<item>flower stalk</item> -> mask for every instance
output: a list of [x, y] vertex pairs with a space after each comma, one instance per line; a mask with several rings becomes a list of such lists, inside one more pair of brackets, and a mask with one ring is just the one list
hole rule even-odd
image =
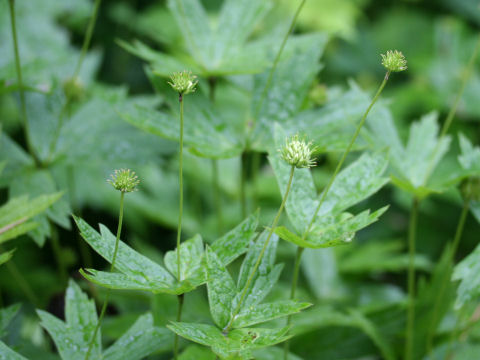
[[[119, 210], [118, 226], [117, 229], [115, 245], [110, 268], [110, 272], [113, 272], [115, 266], [123, 223], [124, 205], [124, 199], [125, 193], [136, 191], [139, 183], [138, 177], [136, 176], [134, 172], [128, 169], [124, 169], [120, 170], [115, 170], [115, 174], [111, 175], [111, 179], [107, 180], [115, 189], [121, 191]], [[89, 358], [104, 316], [108, 305], [111, 291], [107, 290], [104, 302], [102, 306], [98, 321], [88, 347], [85, 360], [89, 360]]]

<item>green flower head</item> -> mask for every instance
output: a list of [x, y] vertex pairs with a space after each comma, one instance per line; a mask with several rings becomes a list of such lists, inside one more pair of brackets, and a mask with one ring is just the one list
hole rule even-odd
[[115, 170], [110, 179], [106, 181], [111, 184], [115, 189], [125, 193], [132, 192], [137, 190], [137, 186], [140, 181], [134, 172], [129, 169], [122, 169], [118, 170]]
[[315, 150], [315, 147], [312, 147], [312, 142], [308, 142], [308, 143], [297, 134], [288, 139], [287, 137], [285, 144], [279, 151], [283, 160], [290, 165], [299, 168], [309, 168], [315, 166], [315, 163], [313, 154]]
[[181, 95], [185, 95], [191, 93], [195, 91], [195, 87], [198, 82], [195, 78], [198, 78], [189, 71], [184, 71], [180, 72], [173, 73], [171, 77], [171, 82], [168, 82], [174, 90], [178, 92]]
[[400, 52], [396, 50], [392, 51], [390, 50], [385, 54], [381, 54], [382, 60], [382, 64], [388, 71], [393, 72], [398, 72], [403, 71], [407, 69], [407, 62], [402, 52]]

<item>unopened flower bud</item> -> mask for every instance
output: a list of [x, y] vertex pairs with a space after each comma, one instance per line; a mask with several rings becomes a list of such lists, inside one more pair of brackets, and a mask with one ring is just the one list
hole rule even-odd
[[287, 139], [285, 144], [279, 151], [281, 154], [282, 159], [288, 164], [297, 168], [309, 168], [315, 166], [315, 163], [313, 158], [313, 154], [316, 148], [312, 147], [312, 142], [307, 142], [300, 138], [301, 137], [297, 134]]
[[132, 192], [137, 190], [137, 186], [140, 181], [134, 172], [129, 169], [121, 169], [119, 170], [115, 170], [110, 179], [107, 180], [115, 189], [125, 193], [128, 192]]
[[407, 69], [407, 62], [402, 52], [400, 52], [396, 50], [393, 51], [389, 50], [385, 55], [381, 53], [382, 60], [382, 64], [388, 71], [393, 72], [398, 72], [403, 71]]

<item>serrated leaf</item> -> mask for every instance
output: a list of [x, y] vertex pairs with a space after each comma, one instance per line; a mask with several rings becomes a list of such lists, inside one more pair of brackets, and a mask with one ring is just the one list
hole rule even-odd
[[232, 324], [232, 328], [241, 328], [269, 321], [278, 318], [284, 317], [299, 312], [304, 309], [305, 309], [312, 305], [308, 303], [303, 303], [291, 300], [286, 300], [284, 301], [280, 301], [252, 306], [248, 308], [244, 308], [235, 318]]
[[[37, 310], [37, 313], [41, 320], [41, 324], [47, 331], [53, 339], [55, 344], [62, 359], [83, 360], [86, 354], [98, 320], [94, 302], [87, 297], [73, 281], [70, 281], [65, 297], [66, 308], [65, 309], [65, 322], [42, 310]], [[99, 330], [91, 351], [92, 357], [101, 358], [101, 334]]]
[[166, 267], [178, 280], [189, 279], [197, 277], [204, 279], [203, 268], [202, 263], [204, 250], [203, 249], [203, 244], [201, 236], [196, 234], [196, 236], [181, 243], [179, 248], [180, 254], [180, 276], [177, 275], [178, 270], [177, 249], [169, 251], [164, 255], [164, 263]]
[[150, 314], [146, 314], [139, 317], [135, 323], [113, 344], [103, 353], [103, 359], [108, 360], [121, 360], [125, 359], [134, 360], [139, 360], [154, 352], [171, 349], [173, 338], [171, 332], [164, 328], [155, 327], [153, 321], [153, 316]]
[[209, 346], [218, 355], [223, 358], [247, 351], [269, 346], [282, 342], [289, 338], [286, 334], [289, 328], [273, 329], [250, 328], [237, 329], [230, 331], [226, 336], [217, 328], [211, 325], [173, 322], [166, 326], [177, 334], [187, 339], [203, 345]]
[[256, 211], [233, 229], [215, 241], [211, 246], [211, 248], [216, 254], [222, 264], [227, 265], [246, 251], [248, 246], [253, 240], [256, 235], [255, 231], [258, 225], [258, 221], [259, 211]]
[[220, 328], [224, 328], [228, 324], [231, 317], [232, 307], [232, 301], [237, 293], [237, 289], [230, 275], [222, 263], [213, 250], [207, 247], [206, 254], [206, 260], [207, 284], [209, 304], [213, 320]]
[[474, 147], [473, 145], [465, 135], [459, 133], [459, 141], [460, 145], [461, 153], [458, 158], [459, 162], [464, 170], [468, 170], [472, 172], [472, 174], [478, 175], [480, 172], [480, 147]]
[[460, 280], [460, 284], [457, 290], [457, 298], [455, 304], [457, 310], [469, 302], [474, 301], [480, 297], [480, 244], [471, 253], [455, 266], [452, 279], [454, 281]]

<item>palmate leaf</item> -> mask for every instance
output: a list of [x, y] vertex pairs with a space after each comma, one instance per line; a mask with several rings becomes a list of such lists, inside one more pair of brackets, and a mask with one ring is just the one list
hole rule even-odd
[[[462, 134], [459, 134], [459, 138], [461, 153], [458, 158], [460, 164], [463, 170], [462, 177], [480, 177], [480, 147], [474, 147], [467, 137]], [[480, 201], [477, 199], [470, 199], [470, 208], [477, 221], [480, 222]]]
[[[65, 297], [65, 322], [42, 310], [37, 310], [42, 325], [52, 337], [62, 359], [67, 360], [83, 360], [87, 353], [89, 344], [98, 320], [94, 300], [89, 300], [87, 296], [74, 281], [70, 280]], [[153, 352], [170, 348], [172, 340], [171, 334], [165, 329], [154, 327], [152, 314], [145, 314], [138, 319], [118, 340], [102, 353], [101, 340], [101, 331], [98, 332], [91, 353], [92, 358], [99, 359], [117, 360], [126, 359], [139, 360]]]
[[301, 109], [313, 79], [320, 68], [318, 61], [323, 51], [327, 38], [322, 34], [310, 34], [289, 39], [270, 85], [269, 92], [260, 104], [268, 77], [268, 72], [256, 76], [252, 107], [252, 113], [256, 118], [250, 141], [252, 148], [262, 151], [268, 150], [273, 143], [271, 127], [276, 122], [282, 124], [295, 116]]
[[247, 41], [255, 26], [265, 15], [271, 7], [272, 1], [251, 2], [247, 0], [229, 0], [225, 1], [220, 12], [216, 29], [210, 26], [207, 14], [200, 1], [196, 0], [169, 0], [168, 5], [181, 31], [191, 57], [203, 70], [200, 74], [205, 77], [222, 75], [260, 72], [267, 66], [266, 55], [266, 49], [242, 64], [232, 61], [237, 56], [242, 54]]
[[[155, 293], [181, 294], [191, 291], [206, 282], [206, 276], [203, 261], [204, 252], [202, 238], [198, 235], [193, 238], [184, 242], [180, 245], [181, 259], [181, 276], [178, 280], [177, 273], [176, 250], [168, 252], [164, 258], [165, 268], [142, 255], [120, 240], [115, 268], [121, 273], [113, 273], [89, 269], [81, 270], [82, 274], [89, 280], [97, 284], [108, 288], [117, 289], [143, 290]], [[249, 244], [253, 240], [258, 222], [258, 212], [251, 215], [236, 227], [213, 243], [212, 247], [219, 251], [221, 261], [226, 265], [245, 252]], [[112, 260], [116, 238], [105, 226], [100, 225], [100, 234], [80, 218], [74, 217], [82, 236], [96, 252], [109, 262]]]
[[[240, 154], [243, 148], [242, 142], [227, 124], [224, 123], [221, 117], [215, 109], [209, 103], [205, 96], [199, 93], [195, 93], [188, 98], [184, 103], [185, 113], [187, 117], [184, 126], [184, 144], [188, 148], [196, 155], [209, 158], [227, 158], [236, 156]], [[179, 137], [179, 127], [178, 100], [174, 107], [172, 103], [172, 113], [168, 114], [157, 111], [148, 106], [132, 103], [128, 103], [117, 108], [118, 112], [123, 119], [142, 130], [155, 135], [171, 140], [178, 141]]]
[[211, 248], [207, 248], [206, 252], [207, 284], [210, 309], [214, 322], [218, 327], [204, 324], [172, 323], [169, 328], [181, 336], [201, 344], [210, 346], [214, 352], [223, 359], [250, 359], [252, 350], [284, 341], [287, 328], [281, 329], [249, 329], [250, 326], [294, 314], [310, 306], [308, 303], [303, 303], [292, 300], [260, 304], [278, 280], [283, 265], [275, 264], [275, 258], [278, 239], [274, 234], [265, 250], [263, 257], [247, 289], [247, 283], [263, 248], [269, 232], [265, 230], [260, 236], [256, 243], [251, 246], [242, 264], [236, 285], [226, 268], [217, 255]]
[[228, 359], [233, 356], [238, 356], [239, 359], [251, 359], [251, 351], [259, 348], [271, 346], [284, 341], [290, 337], [286, 335], [288, 328], [274, 329], [250, 328], [235, 329], [229, 332], [228, 335], [224, 335], [221, 330], [211, 325], [173, 322], [167, 327], [177, 334], [187, 339], [212, 348], [213, 352], [223, 359]]

